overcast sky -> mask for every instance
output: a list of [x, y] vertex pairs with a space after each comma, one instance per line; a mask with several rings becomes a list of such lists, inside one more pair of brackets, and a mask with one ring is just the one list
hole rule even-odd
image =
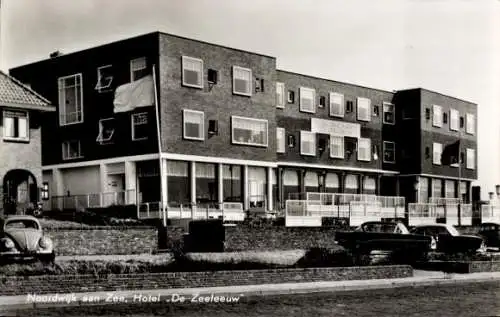
[[477, 103], [479, 107], [478, 124], [479, 184], [484, 195], [500, 181], [500, 0], [421, 0], [417, 1], [391, 0], [302, 0], [298, 1], [282, 0], [65, 0], [2, 0], [1, 22], [0, 69], [4, 70], [47, 57], [53, 51], [71, 52], [112, 41], [157, 30], [251, 51], [259, 52], [277, 57], [277, 66], [281, 69], [389, 90], [422, 87]]

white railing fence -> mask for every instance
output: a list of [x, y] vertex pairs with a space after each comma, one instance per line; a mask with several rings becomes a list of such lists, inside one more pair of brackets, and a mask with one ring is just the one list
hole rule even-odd
[[[238, 202], [225, 202], [220, 205], [215, 203], [211, 203], [194, 205], [188, 203], [184, 204], [169, 205], [165, 206], [165, 211], [167, 219], [222, 219], [225, 221], [243, 221], [246, 215], [243, 209], [243, 204]], [[161, 202], [147, 202], [145, 203], [140, 203], [137, 207], [137, 215], [138, 219], [151, 219], [155, 218], [159, 219], [163, 219], [163, 211]]]
[[107, 207], [117, 205], [132, 205], [136, 203], [136, 190], [131, 189], [131, 190], [120, 191], [114, 192], [94, 193], [79, 195], [55, 196], [51, 196], [51, 205], [52, 209], [57, 209], [61, 210], [66, 209], [84, 210], [88, 208], [96, 208]]

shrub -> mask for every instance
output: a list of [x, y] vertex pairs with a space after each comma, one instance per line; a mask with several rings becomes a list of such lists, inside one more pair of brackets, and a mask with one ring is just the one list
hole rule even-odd
[[300, 260], [296, 264], [297, 267], [307, 268], [308, 267], [332, 267], [353, 266], [354, 264], [353, 258], [351, 254], [344, 249], [331, 249], [315, 247], [316, 248], [310, 248]]

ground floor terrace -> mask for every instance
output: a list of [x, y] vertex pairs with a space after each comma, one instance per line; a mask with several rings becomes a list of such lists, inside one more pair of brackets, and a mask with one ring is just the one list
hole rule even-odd
[[[63, 164], [43, 167], [43, 185], [48, 191], [48, 199], [44, 201], [44, 209], [83, 209], [116, 205], [136, 205], [139, 218], [162, 217], [161, 201], [165, 202], [169, 218], [192, 218], [223, 215], [234, 220], [241, 220], [254, 211], [272, 216], [278, 214], [293, 217], [292, 213], [303, 213], [302, 216], [343, 217], [346, 213], [359, 215], [360, 219], [370, 219], [369, 214], [381, 214], [381, 209], [397, 218], [404, 217], [408, 211], [421, 217], [436, 218], [441, 214], [440, 208], [446, 205], [446, 215], [452, 215], [458, 202], [469, 203], [470, 181], [453, 179], [447, 179], [423, 175], [400, 175], [391, 171], [323, 166], [304, 164], [241, 160], [168, 154], [162, 155], [161, 166], [158, 155], [153, 154], [133, 157], [125, 157], [99, 161]], [[460, 189], [463, 197], [458, 198]]]

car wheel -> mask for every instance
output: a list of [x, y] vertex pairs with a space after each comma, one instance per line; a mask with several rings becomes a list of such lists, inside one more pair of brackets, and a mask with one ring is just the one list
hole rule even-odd
[[48, 255], [44, 255], [40, 257], [40, 261], [45, 264], [53, 264], [55, 261], [55, 254], [53, 251], [52, 253]]

